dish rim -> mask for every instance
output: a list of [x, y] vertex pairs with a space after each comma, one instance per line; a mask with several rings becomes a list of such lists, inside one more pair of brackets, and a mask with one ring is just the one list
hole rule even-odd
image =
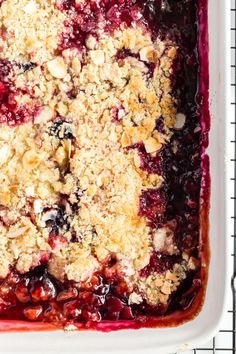
[[[215, 183], [216, 176], [212, 172], [212, 189], [211, 204], [219, 199], [214, 193], [215, 188], [218, 186], [222, 194], [221, 199], [222, 205], [218, 207], [217, 214], [223, 215], [222, 220], [216, 220], [220, 225], [219, 229], [225, 234], [225, 238], [224, 242], [225, 248], [223, 260], [221, 265], [224, 270], [225, 275], [220, 293], [221, 299], [218, 304], [218, 312], [215, 319], [209, 328], [204, 330], [202, 329], [199, 334], [189, 338], [187, 342], [182, 338], [175, 343], [168, 343], [164, 346], [159, 346], [158, 348], [163, 353], [167, 353], [173, 351], [181, 351], [189, 349], [209, 340], [215, 335], [219, 328], [226, 308], [229, 286], [229, 242], [227, 238], [229, 226], [229, 204], [226, 198], [229, 194], [229, 188], [226, 182], [229, 178], [229, 170], [227, 164], [229, 153], [229, 145], [227, 136], [229, 136], [230, 96], [230, 2], [226, 0], [217, 0], [217, 7], [215, 0], [209, 0], [209, 20], [210, 70], [210, 109], [212, 120], [212, 129], [210, 133], [210, 145], [207, 150], [213, 163], [211, 168], [215, 167], [214, 152], [216, 142], [212, 139], [219, 136], [223, 129], [223, 138], [217, 145], [221, 153], [221, 157], [224, 162], [219, 161], [218, 169], [223, 166], [223, 170], [217, 178], [217, 186]], [[173, 330], [179, 329], [185, 331], [197, 321], [203, 312], [206, 305], [206, 300], [202, 310], [197, 318], [189, 322], [174, 328], [159, 328], [147, 329], [143, 328], [136, 331], [132, 330], [132, 337], [136, 337], [142, 332], [150, 336], [157, 331], [169, 331], [171, 335]], [[118, 332], [111, 332], [106, 334], [92, 331], [72, 333], [71, 339], [83, 336], [102, 337], [105, 335], [115, 339], [123, 336], [124, 332], [126, 337], [131, 335], [131, 331], [122, 330]], [[5, 337], [31, 336], [35, 336], [40, 338], [57, 337], [65, 338], [64, 332], [59, 330], [54, 332], [20, 333], [5, 333], [1, 335]], [[212, 235], [217, 226], [212, 223], [216, 223], [214, 208], [210, 210], [210, 217], [211, 223], [210, 236], [211, 244], [214, 239]], [[157, 347], [153, 347], [147, 346], [146, 353], [154, 353]], [[137, 352], [141, 352], [146, 348], [138, 346], [133, 349]], [[123, 349], [119, 348], [112, 353], [120, 353]], [[106, 353], [107, 349], [103, 347], [100, 352]], [[212, 276], [212, 270], [210, 265], [210, 270], [209, 281]], [[223, 125], [221, 128], [217, 126], [220, 121]], [[89, 350], [88, 353], [94, 353], [94, 351]], [[11, 351], [6, 351], [6, 353], [14, 353]], [[225, 120], [221, 118], [224, 114]], [[221, 98], [219, 93], [223, 93]], [[220, 37], [220, 41], [216, 40]], [[212, 255], [214, 261], [214, 253]], [[76, 339], [77, 345], [79, 344]]]

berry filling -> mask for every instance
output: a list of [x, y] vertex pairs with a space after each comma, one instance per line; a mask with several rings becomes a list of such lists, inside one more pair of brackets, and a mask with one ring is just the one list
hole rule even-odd
[[[207, 255], [207, 246], [203, 245], [201, 236], [202, 186], [203, 175], [208, 176], [202, 164], [207, 132], [202, 130], [202, 109], [206, 102], [200, 89], [198, 38], [199, 27], [198, 8], [195, 0], [97, 0], [58, 0], [51, 2], [16, 1], [16, 11], [11, 0], [0, 1], [1, 13], [0, 18], [5, 25], [0, 34], [2, 52], [0, 62], [0, 179], [2, 187], [0, 194], [0, 257], [4, 260], [0, 268], [0, 320], [13, 320], [50, 323], [57, 327], [100, 328], [99, 324], [121, 322], [120, 328], [127, 323], [134, 327], [176, 324], [193, 317], [201, 310], [207, 269], [202, 263], [202, 254]], [[23, 15], [26, 30], [30, 20], [36, 34], [19, 40], [12, 37]], [[38, 20], [41, 16], [51, 19], [46, 34]]]

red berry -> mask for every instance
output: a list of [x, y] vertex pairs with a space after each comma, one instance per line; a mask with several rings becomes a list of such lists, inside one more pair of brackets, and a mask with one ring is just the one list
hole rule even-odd
[[120, 296], [124, 296], [127, 291], [127, 283], [123, 281], [119, 281], [119, 282], [115, 289], [115, 294], [119, 296], [120, 298]]
[[0, 313], [4, 313], [10, 306], [11, 304], [8, 302], [0, 298]]
[[45, 278], [41, 281], [39, 281], [35, 283], [32, 287], [30, 291], [32, 300], [35, 302], [43, 301], [47, 301], [54, 298], [56, 295], [56, 290], [54, 286], [54, 285], [49, 278]]
[[71, 301], [64, 304], [63, 309], [63, 313], [66, 317], [70, 317], [77, 318], [81, 316], [81, 310], [78, 305], [78, 301], [76, 299], [75, 301]]
[[30, 297], [28, 289], [25, 283], [26, 282], [21, 282], [21, 283], [17, 285], [15, 292], [15, 294], [17, 298], [20, 302], [25, 303], [29, 301], [30, 301]]
[[56, 300], [59, 301], [65, 301], [67, 300], [76, 298], [78, 295], [78, 290], [75, 288], [69, 288], [69, 289], [61, 291], [57, 296]]
[[3, 85], [5, 84], [0, 81], [0, 97], [6, 93], [7, 91], [7, 89], [5, 85]]
[[130, 320], [134, 318], [131, 307], [130, 306], [126, 306], [121, 310], [120, 314], [120, 318], [126, 320]]
[[152, 188], [154, 189], [148, 189], [142, 192], [142, 193], [140, 197], [139, 214], [146, 217], [150, 220], [152, 221], [156, 220], [157, 216], [163, 215], [166, 209], [166, 199], [167, 197], [164, 191], [160, 189], [156, 189]]
[[101, 284], [101, 277], [100, 277], [97, 275], [91, 275], [93, 276], [81, 284], [81, 288], [86, 289], [91, 289], [91, 288], [95, 290], [98, 289]]
[[64, 237], [60, 235], [50, 235], [48, 242], [52, 249], [54, 250], [58, 250], [62, 248], [68, 243], [65, 237]]
[[121, 300], [116, 297], [113, 296], [109, 296], [111, 297], [107, 298], [106, 304], [109, 312], [120, 312], [121, 310], [124, 306], [124, 305], [121, 301]]
[[50, 304], [44, 312], [44, 317], [47, 321], [48, 322], [59, 322], [63, 320], [63, 316], [62, 311], [61, 304], [56, 303], [55, 301], [51, 301]]
[[30, 320], [34, 321], [39, 319], [40, 315], [41, 315], [43, 310], [42, 306], [36, 306], [32, 307], [29, 307], [24, 309], [23, 312], [25, 317]]
[[99, 312], [97, 311], [92, 311], [94, 312], [87, 310], [83, 310], [82, 313], [83, 318], [87, 321], [98, 322], [101, 320], [101, 316]]
[[119, 314], [121, 313], [117, 312], [110, 312], [106, 315], [106, 319], [112, 321], [117, 321], [119, 318]]
[[94, 296], [92, 292], [88, 291], [84, 291], [79, 293], [79, 298], [83, 303], [87, 304], [92, 302]]

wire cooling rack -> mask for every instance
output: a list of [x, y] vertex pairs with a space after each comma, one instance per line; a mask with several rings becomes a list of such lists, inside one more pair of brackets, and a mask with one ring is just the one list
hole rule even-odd
[[185, 352], [185, 354], [236, 354], [236, 0], [227, 0], [231, 2], [231, 118], [231, 124], [232, 126], [230, 139], [231, 147], [231, 152], [230, 161], [226, 162], [231, 164], [232, 175], [230, 181], [227, 181], [230, 185], [232, 191], [232, 195], [230, 197], [231, 223], [230, 234], [226, 236], [230, 238], [231, 260], [232, 278], [231, 282], [232, 295], [228, 305], [228, 310], [222, 323], [222, 328], [218, 334], [209, 342], [191, 351]]

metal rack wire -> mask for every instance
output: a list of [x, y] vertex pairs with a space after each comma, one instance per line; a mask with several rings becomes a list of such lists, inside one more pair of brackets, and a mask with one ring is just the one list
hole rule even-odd
[[236, 354], [236, 0], [227, 0], [231, 2], [231, 115], [232, 119], [230, 123], [232, 125], [230, 141], [231, 145], [231, 153], [230, 160], [232, 175], [231, 180], [227, 182], [231, 184], [232, 195], [230, 198], [230, 210], [232, 210], [231, 223], [230, 238], [232, 254], [231, 253], [232, 277], [231, 281], [232, 295], [228, 305], [228, 310], [226, 314], [220, 331], [210, 342], [205, 344], [200, 347], [188, 352], [184, 352], [187, 354], [230, 354], [228, 353]]

